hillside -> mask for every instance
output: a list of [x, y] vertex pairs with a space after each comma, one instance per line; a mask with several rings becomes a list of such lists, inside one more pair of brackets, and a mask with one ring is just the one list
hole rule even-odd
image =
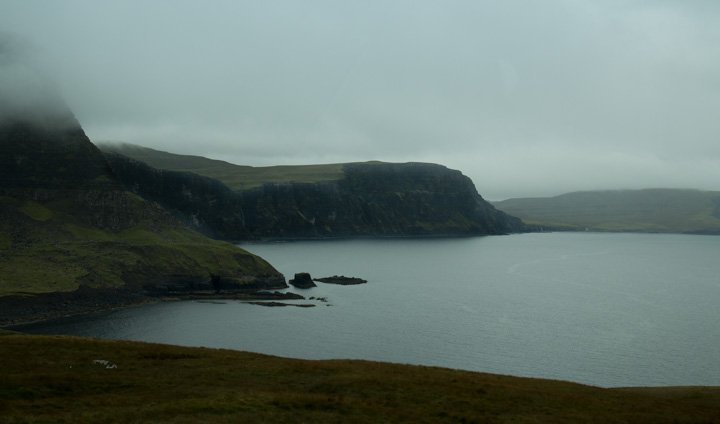
[[154, 168], [142, 162], [111, 152], [106, 152], [105, 156], [116, 174], [125, 183], [127, 189], [159, 205], [173, 216], [195, 230], [209, 237], [228, 240], [244, 240], [252, 237], [246, 227], [243, 207], [242, 194], [232, 190], [216, 179], [188, 172], [162, 170]]
[[153, 296], [173, 296], [219, 291], [254, 291], [260, 289], [286, 287], [284, 277], [264, 260], [230, 244], [209, 239], [187, 228], [159, 207], [125, 191], [100, 151], [91, 143], [70, 111], [55, 94], [41, 90], [33, 96], [51, 101], [27, 105], [0, 102], [0, 242], [0, 324], [16, 320], [24, 320], [143, 301]]
[[231, 164], [227, 162], [198, 156], [175, 154], [126, 143], [100, 143], [99, 147], [102, 151], [115, 153], [135, 159], [157, 169], [192, 173], [213, 178], [221, 181], [232, 190], [237, 191], [247, 190], [259, 187], [266, 183], [314, 183], [322, 181], [339, 180], [343, 178], [342, 164], [299, 165], [256, 167]]
[[[199, 157], [177, 155], [130, 145], [102, 145], [105, 155], [127, 189], [170, 210], [172, 214], [196, 230], [221, 239], [236, 240], [247, 238], [278, 239], [310, 238], [441, 236], [487, 235], [526, 231], [525, 225], [518, 219], [498, 211], [478, 194], [471, 180], [458, 171], [437, 164], [419, 163], [387, 163], [377, 162], [256, 168], [231, 164]], [[227, 223], [241, 221], [247, 233], [245, 237], [239, 229], [224, 229]], [[177, 193], [183, 193], [182, 201], [175, 199]], [[216, 206], [208, 209], [209, 202]]]
[[676, 189], [647, 189], [643, 190], [599, 191], [576, 192], [548, 198], [527, 198], [511, 199], [493, 203], [497, 208], [522, 219], [526, 223], [540, 226], [546, 229], [582, 231], [615, 231], [714, 234], [720, 234], [720, 192]]
[[402, 422], [413, 423], [648, 423], [720, 423], [720, 387], [696, 387], [605, 389], [566, 382], [513, 377], [429, 367], [347, 360], [313, 361], [280, 358], [245, 352], [57, 336], [33, 336], [3, 333], [0, 329], [0, 421], [8, 423], [32, 422], [99, 423], [150, 422], [223, 423], [276, 423], [299, 422], [341, 423]]

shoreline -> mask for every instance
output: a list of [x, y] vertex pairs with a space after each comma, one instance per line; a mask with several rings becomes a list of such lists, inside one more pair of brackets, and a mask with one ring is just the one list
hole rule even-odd
[[[8, 329], [13, 327], [33, 324], [60, 318], [83, 315], [95, 312], [108, 311], [159, 302], [193, 300], [213, 300], [222, 299], [252, 301], [275, 300], [305, 300], [305, 297], [297, 293], [273, 291], [274, 292], [228, 293], [199, 293], [186, 295], [153, 297], [147, 296], [126, 303], [102, 305], [96, 305], [84, 308], [60, 310], [49, 312], [41, 312], [24, 317], [20, 316], [13, 317], [11, 313], [0, 320], [0, 329]], [[50, 293], [50, 298], [59, 295], [67, 295], [67, 293]], [[36, 302], [44, 302], [39, 299], [31, 299]], [[0, 302], [10, 300], [0, 298]], [[17, 296], [6, 296], [8, 298]]]

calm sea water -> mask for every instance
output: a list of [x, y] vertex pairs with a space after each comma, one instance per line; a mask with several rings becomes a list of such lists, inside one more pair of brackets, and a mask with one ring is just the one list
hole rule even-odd
[[453, 239], [363, 240], [244, 244], [244, 248], [267, 259], [289, 279], [297, 272], [309, 272], [315, 277], [342, 275], [367, 278], [368, 284], [353, 286], [322, 285], [308, 290], [290, 289], [309, 297], [327, 297], [327, 302], [312, 300], [298, 302], [316, 304], [315, 308], [269, 308], [231, 300], [218, 304], [193, 301], [166, 302], [65, 318], [23, 327], [24, 331], [47, 334], [64, 334], [243, 350], [308, 359], [351, 358], [439, 366], [512, 375], [566, 380], [601, 386], [720, 385], [720, 237], [675, 235], [569, 233], [553, 233]]

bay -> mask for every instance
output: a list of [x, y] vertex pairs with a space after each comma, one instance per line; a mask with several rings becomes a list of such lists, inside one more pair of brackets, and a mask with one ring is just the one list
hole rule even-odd
[[220, 304], [194, 301], [163, 302], [58, 319], [17, 328], [36, 334], [60, 334], [243, 350], [304, 359], [360, 359], [444, 367], [511, 375], [565, 380], [600, 386], [720, 385], [720, 237], [687, 235], [579, 233], [537, 233], [505, 236], [442, 239], [382, 239], [244, 244], [240, 246], [265, 258], [289, 279], [297, 272], [310, 272], [313, 277], [340, 275], [363, 277], [369, 283], [350, 287], [319, 283], [315, 289], [288, 289], [316, 299], [294, 302], [315, 304], [314, 308], [264, 307], [227, 299]]

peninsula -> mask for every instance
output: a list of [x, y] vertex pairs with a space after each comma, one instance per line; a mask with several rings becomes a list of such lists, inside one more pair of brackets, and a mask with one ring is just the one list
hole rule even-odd
[[179, 155], [128, 144], [102, 144], [101, 149], [126, 189], [148, 200], [159, 204], [188, 226], [211, 237], [236, 241], [252, 239], [306, 239], [362, 237], [424, 237], [494, 235], [528, 231], [528, 227], [519, 219], [500, 211], [483, 199], [470, 179], [459, 171], [428, 163], [394, 163], [372, 162], [336, 164], [263, 167], [242, 166], [196, 156]]

